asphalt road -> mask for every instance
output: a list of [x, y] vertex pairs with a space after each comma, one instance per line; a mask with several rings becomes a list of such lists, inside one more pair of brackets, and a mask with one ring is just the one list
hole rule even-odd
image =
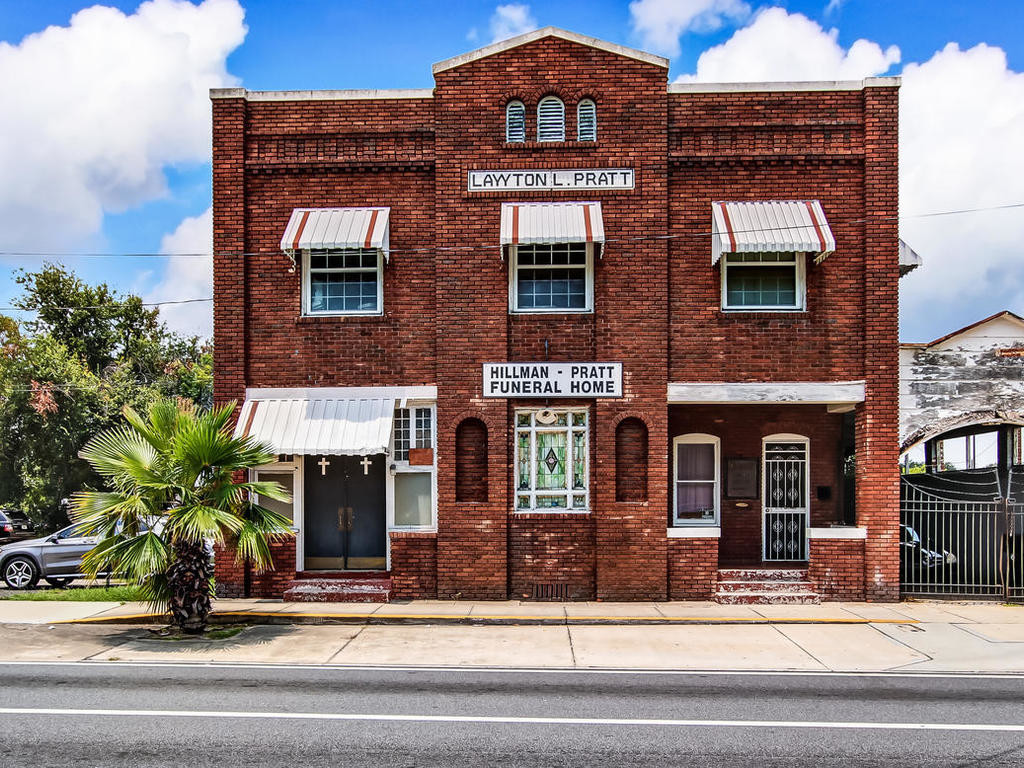
[[0, 664], [0, 766], [290, 766], [630, 766], [634, 765], [741, 766], [983, 766], [1024, 765], [1024, 677], [999, 677], [853, 675], [507, 671], [84, 663]]

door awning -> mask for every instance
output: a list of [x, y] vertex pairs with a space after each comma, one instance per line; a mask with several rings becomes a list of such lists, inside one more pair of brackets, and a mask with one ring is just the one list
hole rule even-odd
[[293, 211], [281, 241], [281, 249], [290, 254], [307, 249], [351, 249], [364, 248], [381, 250], [387, 260], [389, 248], [389, 218], [390, 208], [385, 207], [354, 208], [298, 208]]
[[605, 240], [601, 202], [540, 202], [536, 203], [502, 203], [500, 236], [502, 246], [540, 244], [575, 242], [595, 243], [602, 247]]
[[328, 455], [372, 455], [388, 452], [396, 400], [390, 397], [336, 397], [329, 394], [300, 397], [277, 397], [281, 390], [248, 390], [235, 430], [235, 437], [249, 436], [270, 445], [276, 454]]
[[761, 201], [745, 202], [717, 201], [712, 203], [712, 264], [717, 264], [723, 253], [732, 254], [778, 252], [807, 252], [815, 254], [815, 263], [819, 263], [835, 250], [836, 244], [819, 200], [799, 201]]

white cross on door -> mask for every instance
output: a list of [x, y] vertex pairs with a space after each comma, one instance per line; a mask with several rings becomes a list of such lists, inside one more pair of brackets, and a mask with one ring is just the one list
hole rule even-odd
[[320, 467], [322, 472], [322, 476], [326, 476], [327, 467], [330, 465], [330, 461], [326, 457], [322, 457], [317, 463]]
[[368, 456], [364, 456], [361, 462], [359, 462], [362, 466], [364, 471], [364, 475], [368, 475], [370, 467], [372, 464], [372, 460]]

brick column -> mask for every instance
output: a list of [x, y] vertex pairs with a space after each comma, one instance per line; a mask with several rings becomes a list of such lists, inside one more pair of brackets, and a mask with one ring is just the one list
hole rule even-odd
[[214, 372], [214, 394], [216, 402], [221, 403], [234, 399], [240, 401], [244, 397], [246, 320], [245, 303], [246, 259], [242, 254], [246, 251], [245, 222], [245, 175], [244, 160], [246, 105], [243, 89], [226, 89], [212, 92], [213, 145], [213, 220]]
[[865, 176], [864, 333], [866, 400], [856, 411], [856, 496], [857, 524], [867, 528], [864, 556], [865, 597], [877, 600], [897, 600], [899, 596], [898, 355], [898, 206], [898, 90], [893, 86], [870, 86], [864, 89], [865, 153]]

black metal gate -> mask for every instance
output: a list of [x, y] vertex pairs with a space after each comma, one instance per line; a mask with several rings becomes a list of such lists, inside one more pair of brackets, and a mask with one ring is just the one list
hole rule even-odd
[[1005, 479], [996, 469], [904, 475], [901, 479], [901, 590], [905, 595], [987, 597], [1024, 601], [1024, 504], [1015, 500], [1024, 498], [1024, 468], [1015, 467]]

